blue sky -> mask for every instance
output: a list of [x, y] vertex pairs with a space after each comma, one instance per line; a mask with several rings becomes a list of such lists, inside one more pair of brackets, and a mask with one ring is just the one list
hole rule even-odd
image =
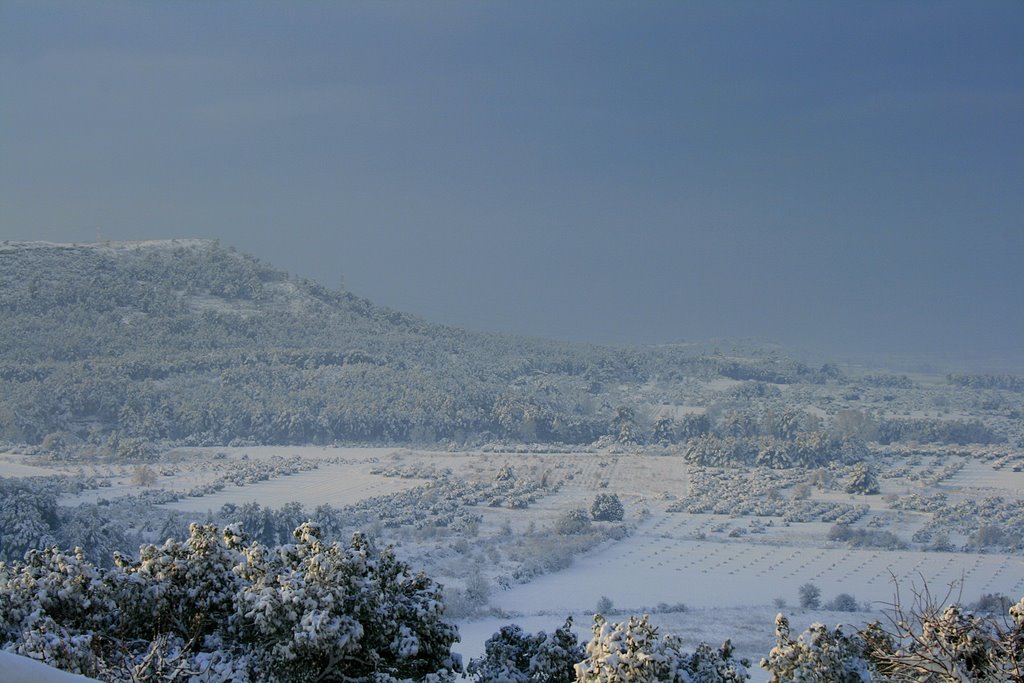
[[524, 2], [0, 2], [0, 239], [86, 240], [209, 237], [331, 286], [339, 283], [379, 303], [459, 326], [596, 342], [664, 342], [722, 337], [757, 337], [820, 351], [1019, 353], [1024, 346], [1024, 8], [1021, 2], [688, 2], [684, 3]]

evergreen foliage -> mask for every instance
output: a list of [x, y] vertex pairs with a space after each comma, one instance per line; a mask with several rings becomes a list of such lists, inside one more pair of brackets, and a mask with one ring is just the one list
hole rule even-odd
[[595, 521], [622, 521], [624, 517], [624, 507], [616, 494], [602, 494], [597, 495], [591, 507], [591, 515]]
[[[727, 375], [760, 381], [823, 381], [831, 375], [785, 359], [732, 361], [681, 346], [630, 348], [583, 345], [456, 330], [377, 306], [354, 295], [302, 280], [212, 242], [196, 240], [88, 245], [0, 244], [0, 440], [45, 445], [48, 452], [68, 457], [81, 445], [127, 458], [146, 458], [152, 441], [188, 445], [322, 443], [335, 441], [424, 442], [494, 439], [535, 442], [590, 443], [604, 436], [623, 447], [646, 443], [650, 435], [636, 396], [618, 388], [661, 380]], [[655, 441], [682, 442], [711, 430], [707, 417], [689, 415], [657, 426]]]
[[379, 552], [357, 534], [349, 546], [323, 543], [318, 526], [306, 522], [295, 530], [293, 543], [272, 549], [249, 541], [234, 527], [192, 525], [188, 540], [140, 547], [139, 560], [118, 556], [112, 569], [99, 568], [87, 561], [80, 549], [68, 554], [53, 547], [29, 552], [25, 563], [0, 564], [0, 634], [5, 648], [64, 669], [114, 681], [164, 681], [196, 675], [201, 680], [297, 681], [346, 681], [437, 680], [452, 676], [459, 668], [449, 649], [458, 638], [456, 627], [444, 621], [440, 587], [424, 575], [415, 575], [387, 549]]
[[871, 495], [879, 493], [878, 477], [873, 468], [863, 463], [857, 463], [854, 466], [849, 478], [846, 483], [845, 489], [846, 493]]
[[976, 615], [955, 604], [942, 607], [931, 602], [931, 596], [926, 593], [916, 595], [910, 607], [901, 606], [898, 595], [888, 619], [888, 626], [877, 621], [848, 636], [840, 625], [832, 630], [821, 624], [814, 624], [795, 639], [791, 637], [788, 620], [780, 613], [776, 619], [776, 645], [760, 665], [771, 674], [771, 683], [865, 683], [876, 682], [969, 683], [1024, 682], [1024, 599], [1010, 607], [1007, 619]]
[[574, 535], [587, 533], [591, 529], [592, 525], [590, 515], [583, 509], [571, 509], [560, 516], [556, 523], [556, 529], [559, 534], [566, 535]]
[[572, 617], [550, 635], [542, 631], [535, 634], [526, 633], [519, 626], [514, 624], [503, 627], [485, 642], [485, 657], [471, 660], [467, 667], [467, 673], [480, 683], [570, 683], [575, 680], [575, 665], [584, 659], [584, 650], [572, 630]]
[[733, 659], [732, 645], [727, 641], [718, 649], [701, 642], [692, 653], [685, 653], [681, 639], [673, 635], [659, 635], [657, 628], [650, 624], [647, 616], [630, 618], [628, 622], [613, 623], [596, 614], [592, 629], [593, 637], [586, 647], [586, 658], [576, 665], [576, 682], [582, 683], [741, 683], [749, 678], [746, 668], [748, 662]]
[[812, 624], [810, 628], [795, 639], [791, 638], [789, 621], [780, 613], [776, 618], [776, 645], [760, 665], [772, 675], [769, 683], [869, 683], [873, 680], [869, 666], [864, 654], [865, 644], [858, 635], [847, 636], [839, 625], [832, 631], [821, 623]]

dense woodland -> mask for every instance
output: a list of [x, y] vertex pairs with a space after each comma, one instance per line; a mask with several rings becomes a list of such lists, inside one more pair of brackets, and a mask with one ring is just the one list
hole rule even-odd
[[658, 373], [711, 372], [711, 367], [682, 353], [590, 347], [466, 332], [439, 326], [375, 306], [348, 293], [328, 291], [316, 283], [292, 280], [284, 273], [210, 242], [174, 248], [106, 249], [65, 247], [7, 248], [0, 250], [0, 312], [4, 316], [0, 360], [0, 438], [38, 443], [48, 434], [64, 432], [79, 438], [173, 440], [191, 443], [225, 443], [238, 439], [264, 443], [434, 440], [486, 433], [530, 440], [588, 442], [609, 431], [610, 415], [592, 400], [606, 383], [642, 382]]
[[[606, 437], [628, 444], [685, 441], [711, 432], [742, 440], [737, 456], [750, 461], [763, 446], [755, 440], [767, 436], [793, 442], [797, 432], [821, 429], [811, 422], [776, 424], [749, 406], [769, 406], [780, 385], [849, 385], [849, 395], [914, 388], [907, 376], [869, 375], [850, 379], [829, 362], [815, 368], [771, 350], [722, 351], [703, 345], [604, 347], [471, 332], [437, 325], [374, 305], [356, 296], [302, 280], [210, 241], [101, 244], [97, 245], [1, 244], [0, 260], [0, 441], [39, 445], [55, 453], [89, 450], [131, 458], [145, 456], [153, 444], [197, 445], [319, 443], [479, 443], [492, 440], [584, 444]], [[689, 380], [719, 378], [744, 381], [731, 398], [742, 410], [728, 410], [714, 425], [650, 414], [640, 389], [654, 387], [668, 400]], [[910, 440], [952, 443], [988, 443], [1006, 438], [979, 421], [876, 419], [869, 435], [885, 443]], [[950, 375], [951, 385], [1019, 392], [1018, 377]], [[808, 449], [792, 445], [790, 458], [804, 459]], [[1005, 408], [997, 396], [991, 410]]]

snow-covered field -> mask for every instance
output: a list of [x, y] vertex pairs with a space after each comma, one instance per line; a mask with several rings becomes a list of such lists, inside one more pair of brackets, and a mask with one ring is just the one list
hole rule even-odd
[[[702, 514], [670, 510], [693, 493], [694, 478], [710, 476], [689, 467], [678, 453], [428, 452], [382, 448], [252, 447], [178, 450], [167, 454], [151, 467], [154, 479], [143, 486], [133, 466], [95, 465], [83, 469], [104, 486], [60, 497], [63, 505], [141, 494], [146, 488], [162, 488], [182, 496], [160, 508], [195, 515], [198, 520], [228, 504], [256, 503], [274, 509], [296, 500], [309, 510], [321, 505], [339, 507], [410, 491], [422, 485], [454, 479], [476, 485], [492, 483], [507, 469], [522, 481], [546, 482], [525, 507], [479, 502], [465, 505], [466, 513], [480, 518], [472, 530], [377, 524], [380, 541], [395, 543], [402, 558], [450, 586], [463, 587], [470, 576], [479, 576], [489, 586], [489, 602], [476, 611], [487, 618], [458, 617], [464, 641], [457, 649], [468, 659], [482, 653], [484, 641], [502, 625], [515, 621], [529, 631], [556, 629], [571, 613], [578, 633], [588, 638], [592, 614], [602, 596], [613, 602], [613, 621], [646, 611], [666, 631], [677, 633], [691, 642], [733, 640], [739, 653], [757, 662], [773, 645], [773, 618], [781, 610], [801, 629], [814, 622], [859, 624], [879, 616], [898, 586], [904, 597], [926, 586], [933, 595], [971, 602], [988, 593], [1024, 596], [1024, 557], [1018, 554], [925, 551], [925, 543], [910, 540], [933, 520], [933, 512], [902, 504], [907, 500], [941, 500], [953, 505], [996, 497], [1012, 503], [1024, 496], [1024, 475], [990, 458], [922, 455], [880, 473], [881, 495], [850, 495], [837, 485], [794, 486], [806, 472], [779, 476], [773, 498], [860, 510], [850, 527], [894, 534], [908, 549], [854, 548], [827, 538], [834, 522], [821, 519], [789, 521], [780, 516], [737, 514], [728, 498], [725, 512]], [[569, 509], [588, 509], [597, 493], [614, 493], [624, 502], [626, 534], [610, 534], [559, 567], [521, 576], [516, 573], [531, 545], [551, 549], [571, 539], [557, 533], [556, 525]], [[0, 475], [17, 477], [83, 473], [81, 467], [55, 465], [12, 454], [0, 456]], [[808, 582], [820, 587], [823, 604], [842, 593], [852, 595], [865, 611], [839, 612], [799, 609], [798, 588]], [[957, 548], [970, 533], [962, 529], [949, 535]], [[260, 477], [238, 483], [240, 474], [260, 470]], [[744, 495], [741, 484], [727, 495]], [[754, 476], [749, 473], [738, 471], [728, 477]]]
[[276, 478], [272, 480], [243, 486], [231, 485], [216, 493], [200, 497], [192, 497], [168, 504], [166, 508], [195, 512], [204, 512], [211, 509], [215, 510], [227, 503], [241, 504], [251, 502], [276, 508], [296, 500], [311, 508], [323, 504], [340, 506], [352, 504], [371, 496], [389, 495], [423, 483], [423, 479], [404, 479], [370, 474], [371, 465], [325, 464], [316, 469]]
[[511, 613], [558, 613], [595, 605], [603, 594], [617, 606], [638, 611], [662, 603], [711, 608], [770, 605], [776, 597], [796, 605], [799, 586], [810, 581], [817, 585], [826, 601], [840, 593], [849, 593], [859, 600], [878, 604], [892, 602], [895, 580], [905, 591], [926, 585], [936, 592], [956, 582], [965, 597], [972, 600], [983, 593], [1024, 594], [1024, 558], [989, 555], [790, 546], [730, 541], [699, 541], [686, 538], [690, 533], [690, 521], [671, 515], [649, 519], [633, 535], [577, 559], [570, 569], [541, 577], [528, 584], [495, 594], [492, 604]]
[[48, 467], [36, 464], [28, 464], [22, 461], [21, 456], [10, 454], [0, 454], [0, 477], [21, 478], [26, 477], [45, 476], [65, 474], [63, 470]]

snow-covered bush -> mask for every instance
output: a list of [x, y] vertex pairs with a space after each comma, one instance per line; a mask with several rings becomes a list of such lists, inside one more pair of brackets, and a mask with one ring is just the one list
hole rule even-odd
[[972, 612], [988, 614], [1006, 614], [1014, 602], [1005, 595], [998, 593], [985, 593], [977, 601], [968, 606]]
[[746, 668], [749, 662], [733, 659], [732, 645], [727, 640], [718, 650], [702, 642], [692, 654], [684, 652], [681, 639], [673, 635], [659, 636], [657, 628], [650, 624], [647, 616], [630, 618], [628, 622], [610, 623], [602, 615], [595, 615], [591, 641], [586, 646], [586, 658], [575, 666], [577, 683], [741, 683], [749, 678]]
[[310, 680], [323, 677], [368, 680], [383, 674], [400, 679], [420, 679], [440, 669], [453, 669], [449, 649], [458, 636], [455, 627], [442, 621], [443, 607], [439, 587], [422, 574], [413, 576], [389, 549], [378, 553], [358, 534], [349, 547], [323, 543], [317, 526], [306, 523], [295, 530], [296, 543], [268, 553], [259, 545], [246, 549], [246, 585], [238, 592], [231, 626], [240, 641], [262, 645], [251, 654], [257, 671], [273, 673], [269, 680]]
[[[845, 542], [852, 547], [864, 547], [883, 548], [893, 550], [906, 548], [907, 544], [895, 534], [886, 530], [882, 530], [859, 528], [853, 528], [847, 523], [839, 523], [831, 527], [827, 535], [828, 540]], [[915, 541], [921, 541], [926, 532], [918, 531], [916, 535]]]
[[444, 592], [445, 611], [452, 618], [461, 618], [479, 616], [482, 610], [488, 603], [491, 592], [491, 583], [477, 568], [466, 580], [465, 588], [459, 588], [447, 585]]
[[879, 493], [879, 485], [877, 475], [873, 469], [863, 463], [859, 463], [854, 465], [845, 486], [846, 493], [871, 495]]
[[471, 660], [467, 667], [467, 673], [480, 683], [569, 683], [575, 680], [575, 665], [584, 659], [584, 650], [572, 630], [572, 620], [570, 616], [563, 626], [549, 635], [543, 631], [533, 634], [526, 633], [516, 624], [505, 626], [485, 642], [485, 657]]
[[118, 556], [112, 569], [98, 568], [85, 560], [80, 550], [70, 555], [53, 548], [29, 553], [26, 562], [0, 566], [0, 646], [52, 665], [114, 681], [162, 681], [194, 675], [197, 681], [300, 681], [313, 680], [380, 681], [448, 677], [459, 668], [449, 649], [458, 638], [456, 627], [444, 621], [440, 587], [423, 574], [415, 575], [388, 549], [378, 552], [358, 534], [349, 546], [324, 542], [318, 526], [306, 522], [294, 531], [294, 543], [273, 549], [248, 543], [237, 527], [228, 526], [222, 533], [212, 525], [192, 525], [188, 540], [141, 547], [139, 561]]
[[809, 609], [816, 609], [820, 607], [820, 600], [821, 592], [819, 587], [812, 583], [808, 582], [800, 586], [798, 590], [799, 596], [799, 603], [802, 608]]
[[885, 680], [955, 681], [965, 683], [1024, 680], [1024, 599], [1008, 609], [1009, 620], [974, 614], [955, 604], [942, 608], [931, 602], [930, 597], [926, 591], [917, 595], [909, 609], [901, 606], [898, 599], [889, 618], [889, 629], [876, 622], [862, 632], [866, 646], [866, 655]]
[[873, 681], [940, 683], [981, 683], [1024, 680], [1024, 599], [1008, 608], [1009, 619], [971, 613], [954, 604], [943, 607], [934, 602], [926, 589], [916, 594], [910, 606], [901, 606], [899, 593], [885, 623], [875, 622], [848, 637], [839, 626], [832, 630], [816, 623], [794, 640], [787, 619], [780, 613], [776, 619], [776, 646], [760, 664], [772, 675], [770, 683], [866, 683]]
[[560, 516], [556, 523], [556, 529], [559, 534], [566, 535], [583, 534], [590, 530], [592, 523], [590, 517], [584, 509], [571, 509]]
[[115, 625], [118, 618], [115, 587], [104, 581], [102, 572], [86, 560], [80, 548], [69, 554], [52, 547], [47, 549], [29, 551], [24, 562], [11, 565], [0, 564], [0, 635], [4, 648], [75, 673], [95, 675], [101, 671], [101, 660], [94, 650], [101, 642], [93, 633], [102, 633]]
[[591, 507], [591, 515], [595, 521], [622, 521], [624, 517], [624, 507], [616, 494], [606, 494], [602, 493], [597, 495]]
[[841, 625], [832, 630], [819, 623], [813, 624], [795, 640], [791, 638], [789, 622], [781, 612], [776, 618], [776, 645], [770, 652], [767, 658], [761, 660], [760, 665], [771, 674], [770, 683], [870, 683], [872, 679], [870, 668], [864, 653], [866, 645], [859, 635], [848, 636], [843, 633]]
[[55, 523], [57, 516], [57, 508], [56, 499], [52, 492], [39, 490], [16, 480], [6, 480], [0, 476], [0, 559], [21, 559], [27, 551], [46, 547], [55, 541]]
[[826, 609], [834, 611], [854, 612], [859, 610], [860, 606], [855, 597], [847, 593], [840, 593], [826, 604]]

